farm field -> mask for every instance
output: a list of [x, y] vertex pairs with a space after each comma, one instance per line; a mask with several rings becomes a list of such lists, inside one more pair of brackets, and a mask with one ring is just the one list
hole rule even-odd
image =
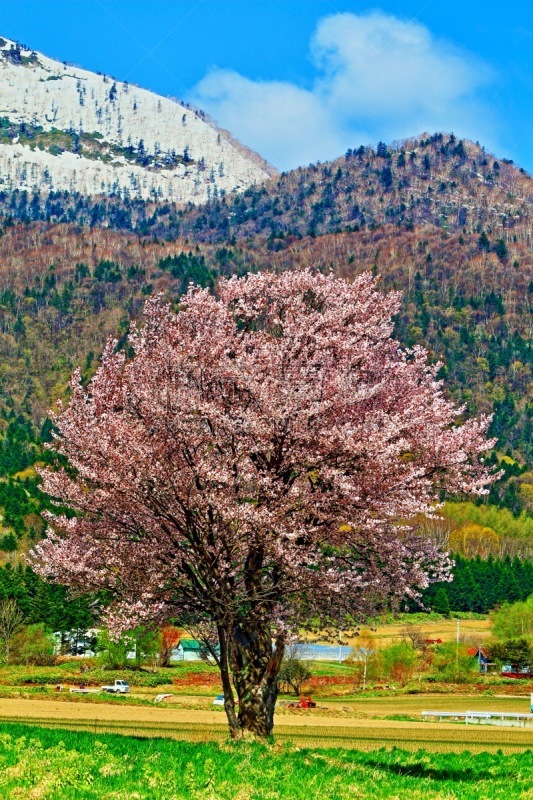
[[144, 739], [106, 734], [43, 729], [17, 724], [0, 724], [0, 740], [2, 744], [2, 769], [0, 773], [0, 796], [15, 799], [70, 800], [182, 800], [310, 800], [314, 798], [345, 800], [360, 798], [411, 800], [442, 800], [446, 798], [508, 800], [530, 798], [533, 781], [533, 756], [531, 752], [508, 754], [460, 754], [430, 753], [423, 749], [411, 753], [400, 750], [374, 749], [370, 752], [341, 749], [313, 749], [246, 742], [179, 742], [155, 738]]
[[[423, 636], [428, 639], [440, 639], [444, 642], [457, 640], [457, 619], [441, 619], [426, 621], [418, 621], [422, 615], [413, 615], [411, 620], [406, 614], [402, 621], [383, 624], [378, 624], [370, 630], [364, 632], [370, 634], [376, 647], [381, 648], [397, 642], [402, 639], [403, 632], [407, 624], [411, 623], [420, 629]], [[491, 621], [488, 616], [480, 618], [466, 619], [459, 619], [459, 632], [461, 641], [478, 645], [491, 634]], [[342, 644], [350, 646], [359, 647], [359, 637], [353, 637], [342, 633]], [[332, 643], [324, 633], [312, 638], [319, 643], [328, 641]], [[338, 644], [337, 637], [333, 643]]]
[[[465, 749], [475, 752], [488, 751], [518, 752], [533, 747], [533, 729], [501, 728], [490, 726], [468, 726], [459, 722], [425, 722], [420, 715], [423, 710], [480, 710], [529, 712], [529, 697], [442, 696], [423, 695], [379, 698], [363, 698], [349, 703], [326, 701], [315, 710], [301, 711], [281, 707], [276, 714], [275, 739], [279, 742], [288, 742], [320, 748], [334, 746], [363, 749], [400, 746], [411, 750], [423, 747], [436, 752], [459, 752]], [[139, 706], [115, 703], [99, 704], [32, 699], [0, 699], [0, 722], [24, 722], [41, 726], [74, 730], [90, 730], [97, 733], [108, 731], [147, 736], [161, 736], [184, 740], [225, 740], [227, 733], [225, 716], [222, 709], [213, 708], [209, 699], [200, 707], [191, 703], [198, 698], [180, 697], [178, 703], [167, 706]]]

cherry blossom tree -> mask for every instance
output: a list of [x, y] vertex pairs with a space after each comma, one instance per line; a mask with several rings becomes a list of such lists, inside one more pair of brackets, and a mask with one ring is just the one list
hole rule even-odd
[[[34, 558], [41, 574], [84, 590], [108, 589], [113, 598], [108, 621], [117, 633], [141, 623], [191, 619], [205, 634], [206, 645], [219, 665], [231, 734], [271, 734], [279, 671], [287, 635], [303, 620], [357, 620], [445, 575], [450, 564], [429, 539], [413, 534], [407, 520], [432, 509], [440, 491], [482, 493], [490, 478], [478, 457], [492, 445], [484, 439], [488, 419], [462, 421], [463, 411], [448, 401], [423, 348], [403, 351], [392, 337], [392, 315], [399, 309], [399, 294], [380, 294], [373, 277], [365, 273], [351, 283], [308, 271], [262, 274], [220, 282], [217, 295], [191, 288], [176, 314], [158, 297], [146, 302], [144, 327], [132, 329], [127, 357], [112, 340], [104, 351], [100, 368], [86, 389], [74, 374], [71, 401], [52, 416], [57, 430], [54, 446], [69, 466], [43, 472], [44, 490], [77, 513], [50, 515], [48, 537], [35, 547]], [[216, 647], [207, 631], [216, 631]]]

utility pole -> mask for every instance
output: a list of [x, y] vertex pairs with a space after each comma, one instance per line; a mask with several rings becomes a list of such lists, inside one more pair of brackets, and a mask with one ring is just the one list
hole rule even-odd
[[456, 677], [457, 679], [458, 669], [458, 655], [459, 651], [460, 633], [460, 622], [459, 618], [456, 618]]

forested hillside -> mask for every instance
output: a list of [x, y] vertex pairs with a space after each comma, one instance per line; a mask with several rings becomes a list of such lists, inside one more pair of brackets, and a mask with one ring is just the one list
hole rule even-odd
[[391, 149], [380, 142], [377, 148], [359, 147], [333, 162], [299, 168], [238, 195], [211, 202], [205, 207], [188, 209], [180, 218], [180, 233], [212, 240], [234, 236], [240, 238], [263, 234], [279, 239], [289, 236], [315, 235], [377, 227], [391, 222], [408, 228], [428, 222], [449, 231], [481, 232], [489, 229], [508, 241], [511, 228], [516, 239], [529, 241], [533, 185], [530, 176], [507, 160], [498, 161], [477, 144], [441, 134], [404, 141]]
[[126, 229], [162, 238], [189, 237], [197, 241], [223, 242], [260, 236], [270, 238], [272, 246], [282, 246], [285, 238], [374, 228], [391, 222], [406, 228], [428, 223], [447, 231], [488, 232], [507, 243], [516, 240], [531, 244], [531, 203], [533, 195], [532, 178], [508, 159], [499, 160], [473, 142], [457, 140], [453, 135], [435, 134], [399, 143], [393, 148], [380, 143], [377, 148], [359, 147], [333, 162], [301, 167], [239, 192], [220, 196], [212, 193], [209, 201], [201, 206], [147, 202], [134, 197], [126, 198], [117, 193], [91, 198], [78, 193], [54, 191], [44, 194], [26, 190], [0, 192], [0, 213], [24, 220], [42, 220]]
[[33, 463], [43, 459], [42, 442], [50, 435], [45, 413], [55, 399], [66, 395], [69, 375], [79, 365], [85, 381], [91, 376], [106, 338], [112, 333], [124, 344], [131, 318], [140, 318], [145, 297], [160, 291], [176, 305], [190, 282], [215, 289], [218, 277], [258, 270], [283, 270], [303, 266], [333, 271], [348, 278], [366, 269], [381, 277], [383, 289], [401, 288], [403, 300], [395, 331], [403, 345], [425, 344], [433, 360], [443, 361], [440, 373], [455, 400], [466, 403], [466, 413], [493, 412], [491, 434], [499, 438], [492, 458], [506, 473], [491, 491], [490, 503], [507, 510], [517, 527], [511, 537], [522, 539], [521, 548], [494, 552], [527, 555], [522, 545], [530, 530], [527, 514], [533, 510], [533, 363], [532, 352], [533, 258], [531, 248], [531, 179], [513, 165], [490, 158], [477, 146], [438, 135], [395, 148], [358, 149], [332, 164], [302, 168], [235, 197], [213, 201], [199, 210], [108, 199], [89, 201], [78, 196], [60, 195], [33, 198], [22, 192], [0, 195], [7, 216], [0, 223], [0, 480], [0, 505], [4, 510], [0, 546], [5, 553], [28, 546], [27, 535], [39, 536], [41, 504]]

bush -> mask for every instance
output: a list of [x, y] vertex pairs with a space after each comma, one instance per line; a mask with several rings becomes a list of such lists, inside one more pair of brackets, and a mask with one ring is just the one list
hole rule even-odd
[[472, 656], [468, 654], [468, 648], [463, 645], [458, 645], [452, 642], [448, 642], [437, 646], [434, 651], [433, 666], [438, 680], [449, 683], [462, 684], [474, 682], [479, 679], [479, 670], [477, 662]]
[[413, 647], [407, 642], [399, 642], [383, 649], [380, 652], [384, 677], [385, 676], [395, 681], [401, 685], [405, 685], [411, 678], [417, 663], [417, 654]]
[[289, 689], [293, 690], [296, 696], [300, 695], [303, 684], [311, 677], [311, 673], [303, 661], [297, 658], [292, 657], [284, 660], [281, 667], [278, 677], [278, 682], [283, 689], [288, 693]]
[[112, 640], [107, 631], [101, 631], [98, 636], [97, 646], [98, 652], [98, 662], [100, 666], [106, 669], [113, 669], [117, 670], [124, 669], [128, 664], [128, 660], [127, 655], [130, 649], [131, 645], [124, 637], [120, 637], [117, 641]]
[[496, 637], [504, 639], [514, 639], [524, 635], [529, 635], [533, 634], [533, 594], [527, 600], [513, 604], [505, 603], [493, 615], [493, 632]]
[[40, 623], [26, 626], [14, 636], [11, 645], [11, 661], [18, 664], [41, 666], [48, 666], [54, 664], [55, 660], [55, 643], [52, 632], [46, 629], [44, 623]]

